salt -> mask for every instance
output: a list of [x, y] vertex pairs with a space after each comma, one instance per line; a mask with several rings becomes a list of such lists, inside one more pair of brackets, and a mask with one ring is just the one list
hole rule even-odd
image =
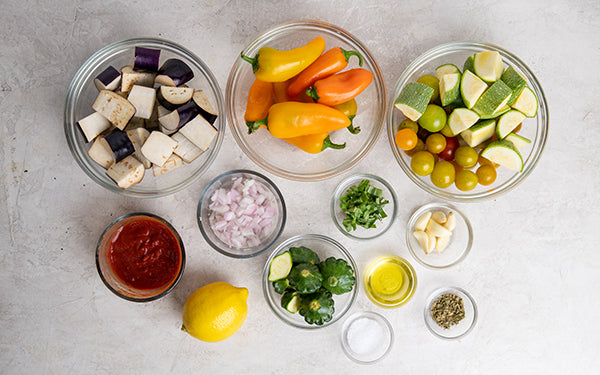
[[372, 353], [376, 351], [384, 340], [384, 332], [380, 324], [376, 321], [367, 317], [362, 317], [353, 321], [349, 327], [347, 333], [348, 344], [351, 350], [357, 354], [362, 355]]

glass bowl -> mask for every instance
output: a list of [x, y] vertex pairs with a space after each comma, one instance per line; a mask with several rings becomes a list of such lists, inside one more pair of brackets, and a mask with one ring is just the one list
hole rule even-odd
[[[126, 40], [108, 45], [95, 53], [84, 63], [75, 75], [68, 90], [64, 114], [64, 129], [69, 147], [77, 163], [90, 178], [106, 189], [130, 197], [158, 197], [172, 194], [190, 185], [207, 170], [217, 155], [225, 134], [225, 108], [218, 82], [206, 64], [195, 54], [183, 47], [166, 40], [151, 38], [140, 38]], [[115, 182], [106, 175], [105, 169], [92, 160], [87, 154], [92, 142], [87, 143], [76, 122], [93, 112], [92, 105], [98, 93], [93, 81], [96, 76], [110, 65], [118, 69], [126, 65], [130, 65], [133, 59], [135, 47], [161, 49], [160, 63], [170, 58], [178, 58], [187, 63], [194, 73], [194, 78], [186, 84], [190, 87], [203, 90], [219, 115], [213, 125], [218, 132], [209, 149], [193, 161], [167, 173], [156, 177], [148, 169], [141, 183], [125, 189], [119, 188]]]
[[[277, 241], [285, 226], [287, 212], [283, 196], [275, 184], [262, 174], [249, 170], [231, 170], [216, 177], [206, 186], [200, 198], [197, 209], [197, 215], [198, 225], [205, 240], [216, 250], [225, 255], [236, 258], [247, 258], [255, 256], [267, 250]], [[221, 189], [239, 191], [244, 188], [237, 183], [250, 180], [259, 185], [268, 195], [267, 199], [268, 207], [262, 203], [257, 204], [259, 208], [247, 206], [246, 210], [251, 210], [270, 207], [274, 208], [274, 215], [268, 214], [270, 218], [270, 224], [266, 226], [259, 241], [254, 243], [253, 235], [248, 234], [249, 241], [244, 244], [237, 244], [223, 236], [229, 231], [236, 230], [237, 226], [232, 222], [236, 220], [253, 220], [250, 211], [237, 211], [241, 214], [228, 218], [232, 224], [220, 231], [215, 231], [211, 223], [211, 215], [213, 211], [210, 207], [215, 193]], [[238, 197], [245, 199], [253, 199], [252, 204], [256, 203], [253, 191], [249, 189], [246, 194], [243, 190]], [[235, 208], [238, 203], [235, 198], [222, 202], [230, 208]]]
[[[332, 197], [330, 211], [334, 222], [337, 228], [345, 235], [351, 238], [363, 240], [370, 239], [380, 236], [390, 228], [396, 217], [397, 213], [397, 199], [394, 190], [389, 183], [380, 177], [370, 174], [358, 174], [347, 177], [336, 188]], [[353, 186], [357, 186], [365, 179], [369, 180], [370, 185], [381, 190], [383, 198], [390, 202], [382, 207], [388, 216], [375, 222], [376, 228], [366, 228], [357, 225], [357, 230], [347, 231], [342, 222], [347, 215], [342, 210], [340, 204], [340, 198], [346, 194], [349, 188]]]
[[344, 323], [341, 336], [342, 346], [345, 354], [354, 361], [360, 364], [371, 364], [377, 362], [388, 354], [392, 347], [394, 339], [393, 328], [387, 319], [380, 314], [370, 311], [363, 311], [352, 314]]
[[[463, 337], [473, 329], [476, 323], [478, 315], [477, 305], [471, 295], [463, 289], [456, 287], [442, 287], [432, 292], [426, 300], [424, 312], [424, 317], [426, 325], [432, 334], [443, 339], [457, 339]], [[431, 310], [432, 305], [437, 299], [438, 297], [448, 293], [453, 294], [461, 298], [463, 302], [465, 313], [465, 317], [457, 324], [451, 326], [447, 329], [442, 327], [436, 323], [432, 317]]]
[[[549, 118], [548, 107], [544, 93], [540, 84], [533, 72], [514, 54], [498, 46], [480, 42], [454, 42], [438, 46], [426, 52], [411, 63], [400, 76], [389, 99], [389, 104], [387, 110], [387, 130], [389, 142], [395, 157], [400, 166], [411, 180], [424, 190], [443, 199], [458, 201], [479, 201], [496, 197], [513, 189], [519, 184], [531, 173], [538, 162], [544, 148], [547, 139]], [[525, 147], [521, 151], [524, 163], [523, 172], [516, 172], [504, 167], [497, 167], [497, 180], [491, 185], [487, 186], [479, 185], [473, 190], [466, 192], [460, 191], [453, 185], [445, 189], [439, 188], [432, 184], [429, 176], [422, 177], [412, 171], [410, 165], [410, 157], [395, 145], [394, 136], [401, 121], [405, 119], [401, 111], [394, 107], [394, 103], [401, 91], [407, 83], [414, 82], [421, 76], [425, 74], [435, 74], [435, 68], [443, 64], [451, 63], [457, 65], [461, 71], [465, 60], [474, 53], [493, 49], [499, 52], [506, 66], [511, 66], [524, 76], [529, 86], [535, 93], [539, 101], [539, 108], [536, 118], [525, 118], [519, 134], [531, 140], [531, 144]]]
[[[471, 249], [473, 241], [473, 232], [471, 224], [467, 217], [463, 213], [453, 206], [445, 203], [431, 203], [423, 206], [416, 210], [408, 221], [406, 232], [406, 241], [410, 252], [415, 259], [424, 266], [435, 269], [441, 269], [448, 268], [464, 260], [469, 253]], [[442, 211], [446, 215], [452, 211], [456, 220], [456, 226], [452, 232], [448, 245], [441, 253], [434, 250], [427, 255], [413, 234], [417, 220], [427, 212], [432, 212]]]
[[377, 258], [370, 263], [365, 272], [363, 281], [366, 289], [366, 293], [370, 300], [377, 305], [388, 308], [392, 308], [400, 306], [408, 302], [412, 297], [416, 289], [417, 283], [416, 272], [409, 262], [403, 258], [391, 255], [385, 255]]
[[[282, 140], [272, 137], [265, 128], [250, 135], [244, 117], [249, 89], [255, 79], [250, 64], [239, 58], [234, 63], [229, 75], [226, 91], [229, 127], [235, 140], [244, 153], [255, 163], [271, 173], [284, 178], [303, 181], [314, 181], [328, 178], [346, 171], [360, 161], [374, 145], [383, 127], [386, 101], [386, 92], [382, 74], [372, 55], [362, 43], [346, 31], [330, 24], [316, 21], [295, 21], [279, 25], [266, 31], [254, 39], [243, 51], [244, 55], [254, 57], [259, 49], [265, 46], [285, 50], [301, 46], [318, 36], [322, 36], [326, 42], [326, 50], [336, 47], [359, 52], [364, 60], [363, 68], [373, 73], [373, 82], [357, 97], [358, 111], [352, 123], [361, 128], [360, 134], [352, 135], [345, 128], [332, 133], [331, 138], [334, 143], [347, 143], [344, 150], [333, 150], [329, 149], [317, 154], [309, 154]], [[347, 69], [357, 67], [358, 63], [351, 58]]]
[[[262, 279], [263, 292], [269, 306], [274, 313], [279, 318], [285, 323], [294, 327], [305, 329], [316, 329], [329, 326], [338, 321], [350, 308], [357, 297], [359, 276], [357, 266], [351, 254], [338, 242], [333, 239], [323, 235], [315, 234], [302, 234], [290, 238], [277, 246], [273, 251], [267, 260], [264, 267]], [[286, 251], [291, 247], [298, 247], [303, 245], [314, 251], [322, 261], [329, 257], [333, 257], [345, 260], [354, 271], [354, 275], [356, 282], [351, 292], [339, 295], [333, 295], [335, 311], [331, 320], [321, 325], [313, 325], [306, 323], [303, 317], [298, 313], [293, 314], [289, 312], [281, 306], [281, 295], [276, 292], [272, 282], [268, 281], [269, 266], [274, 257]]]
[[[99, 275], [106, 287], [118, 296], [129, 301], [140, 302], [146, 302], [158, 299], [168, 294], [177, 284], [182, 277], [185, 266], [186, 257], [183, 243], [179, 235], [169, 222], [155, 215], [147, 213], [132, 213], [122, 216], [117, 219], [106, 228], [99, 239], [96, 250], [96, 264]], [[160, 224], [173, 235], [178, 244], [178, 255], [179, 259], [177, 270], [172, 278], [162, 285], [158, 287], [141, 289], [131, 285], [124, 281], [115, 271], [111, 263], [110, 245], [115, 235], [121, 232], [122, 228], [127, 225], [133, 223], [138, 222], [141, 220], [149, 220]], [[165, 259], [163, 256], [162, 262], [163, 264]]]

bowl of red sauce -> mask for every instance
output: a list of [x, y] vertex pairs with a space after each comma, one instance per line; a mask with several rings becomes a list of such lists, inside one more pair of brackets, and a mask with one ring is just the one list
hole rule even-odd
[[114, 293], [124, 299], [136, 302], [145, 302], [155, 300], [162, 297], [170, 292], [181, 278], [185, 264], [185, 252], [182, 240], [174, 228], [165, 220], [155, 215], [147, 213], [132, 213], [120, 217], [106, 228], [99, 240], [96, 251], [96, 263], [98, 272], [105, 285]]

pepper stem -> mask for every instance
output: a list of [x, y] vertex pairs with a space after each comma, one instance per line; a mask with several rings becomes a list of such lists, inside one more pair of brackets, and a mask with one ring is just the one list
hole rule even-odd
[[316, 88], [314, 86], [309, 88], [306, 91], [306, 95], [313, 99], [316, 102], [318, 102], [319, 98]]
[[244, 55], [243, 50], [240, 55], [243, 60], [251, 64], [252, 65], [253, 73], [255, 73], [258, 69], [258, 54], [253, 58]]
[[246, 124], [248, 128], [248, 134], [252, 134], [253, 133], [259, 129], [264, 126], [265, 127], [267, 126], [267, 122], [268, 116], [258, 121], [246, 121]]
[[347, 62], [348, 62], [351, 56], [356, 56], [359, 60], [359, 66], [363, 67], [363, 59], [359, 52], [353, 51], [347, 51], [341, 48], [340, 48]]
[[329, 136], [328, 136], [324, 139], [323, 144], [321, 151], [325, 150], [327, 148], [337, 149], [341, 149], [345, 148], [346, 143], [342, 144], [336, 144], [331, 141]]
[[354, 127], [353, 123], [352, 122], [355, 116], [356, 115], [354, 115], [348, 116], [351, 122], [348, 126], [347, 128], [351, 134], [357, 134], [361, 131], [360, 127]]

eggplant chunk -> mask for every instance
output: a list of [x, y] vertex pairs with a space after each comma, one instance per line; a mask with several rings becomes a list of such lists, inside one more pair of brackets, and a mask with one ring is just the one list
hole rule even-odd
[[112, 66], [109, 66], [94, 79], [94, 83], [99, 91], [104, 90], [108, 90], [112, 91], [117, 90], [121, 82], [121, 73], [116, 69]]
[[205, 93], [201, 90], [194, 91], [193, 100], [199, 109], [199, 113], [211, 124], [214, 124], [218, 116], [217, 112], [211, 104], [208, 98]]
[[112, 151], [115, 161], [118, 162], [135, 152], [135, 149], [133, 144], [126, 132], [116, 129], [99, 140], [102, 142], [106, 142]]
[[138, 85], [134, 85], [131, 89], [127, 99], [135, 108], [136, 110], [134, 117], [145, 119], [149, 119], [153, 111], [156, 98], [156, 91], [154, 88], [146, 87]]
[[132, 66], [133, 70], [140, 71], [144, 71], [157, 72], [159, 65], [159, 61], [161, 50], [142, 47], [135, 47], [134, 56], [134, 60]]
[[154, 81], [155, 83], [168, 86], [179, 86], [184, 84], [194, 77], [193, 71], [191, 69], [186, 63], [178, 59], [173, 58], [165, 61], [158, 71]]
[[165, 129], [173, 131], [183, 126], [187, 123], [198, 114], [198, 108], [193, 101], [191, 101], [179, 107], [175, 110], [166, 115], [159, 117], [159, 122]]
[[154, 164], [161, 166], [165, 163], [168, 158], [172, 155], [173, 151], [177, 146], [177, 141], [176, 141], [167, 135], [159, 131], [153, 131], [149, 136], [141, 148], [141, 154]]
[[93, 105], [92, 104], [93, 109], [109, 120], [114, 125], [122, 131], [135, 113], [136, 109], [128, 100], [109, 90], [101, 90]]
[[202, 116], [198, 115], [193, 120], [189, 122], [183, 127], [178, 131], [183, 135], [195, 145], [203, 151], [207, 150], [218, 132], [209, 122], [205, 120]]
[[175, 148], [174, 153], [182, 158], [185, 163], [190, 163], [203, 153], [204, 151], [195, 145], [190, 141], [183, 135], [178, 132], [170, 136], [178, 142], [178, 146]]
[[183, 161], [182, 160], [178, 155], [174, 154], [172, 154], [162, 166], [155, 165], [154, 164], [152, 168], [154, 176], [158, 176], [166, 173], [183, 165]]
[[109, 177], [115, 181], [120, 188], [125, 189], [142, 181], [145, 171], [144, 165], [133, 156], [128, 156], [119, 162], [112, 165], [106, 172]]
[[134, 85], [138, 85], [148, 87], [153, 87], [155, 77], [157, 73], [150, 72], [138, 71], [134, 71], [131, 66], [126, 66], [121, 69], [122, 78], [121, 87], [121, 92], [129, 92]]
[[96, 138], [92, 145], [88, 151], [88, 154], [92, 160], [98, 164], [105, 169], [108, 169], [111, 165], [115, 163], [114, 155], [111, 149], [108, 144], [104, 140], [103, 142], [103, 138]]
[[142, 127], [139, 127], [134, 129], [128, 130], [126, 132], [133, 145], [135, 150], [133, 156], [143, 164], [146, 169], [150, 168], [152, 163], [141, 153], [141, 148], [149, 136], [150, 132], [146, 129]]
[[91, 142], [93, 140], [99, 135], [105, 131], [111, 128], [111, 122], [103, 116], [99, 112], [95, 112], [78, 121], [79, 126], [87, 140], [87, 142]]
[[157, 92], [156, 96], [158, 101], [160, 105], [169, 110], [174, 110], [178, 107], [186, 103], [191, 100], [194, 93], [194, 89], [186, 87], [180, 87], [160, 86]]

